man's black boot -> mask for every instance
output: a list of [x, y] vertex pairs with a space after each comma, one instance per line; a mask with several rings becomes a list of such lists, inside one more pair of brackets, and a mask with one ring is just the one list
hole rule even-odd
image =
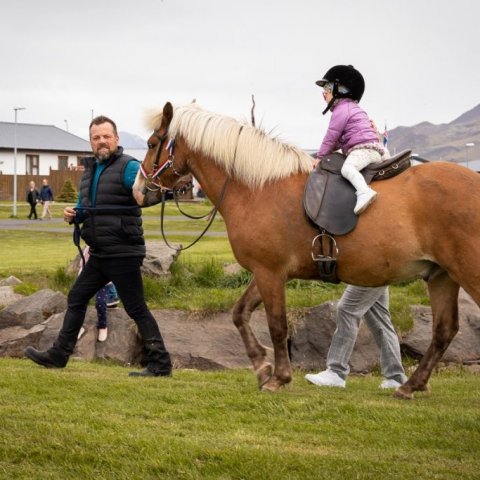
[[27, 357], [36, 363], [47, 368], [63, 368], [67, 365], [68, 358], [60, 354], [56, 354], [50, 349], [46, 351], [40, 351], [32, 347], [27, 347], [24, 352]]
[[129, 376], [136, 377], [168, 377], [172, 375], [172, 365], [169, 353], [167, 352], [162, 338], [158, 331], [158, 336], [149, 338], [144, 343], [144, 348], [146, 355], [146, 368], [140, 371], [129, 372]]

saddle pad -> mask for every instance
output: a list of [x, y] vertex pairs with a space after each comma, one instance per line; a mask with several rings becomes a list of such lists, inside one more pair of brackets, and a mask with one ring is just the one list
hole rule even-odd
[[[356, 197], [355, 190], [351, 183], [340, 175], [327, 173], [326, 169], [330, 167], [326, 161], [325, 169], [317, 169], [310, 174], [305, 187], [304, 198], [304, 208], [307, 215], [316, 225], [334, 235], [342, 235], [351, 231], [356, 225], [358, 217], [353, 212], [356, 202]], [[344, 157], [340, 154], [333, 154], [328, 157], [334, 163], [344, 161]]]

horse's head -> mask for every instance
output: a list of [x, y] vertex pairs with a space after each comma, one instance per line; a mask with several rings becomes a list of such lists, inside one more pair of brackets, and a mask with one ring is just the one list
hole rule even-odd
[[155, 205], [161, 201], [162, 193], [168, 190], [181, 193], [190, 185], [191, 179], [182, 147], [177, 145], [174, 137], [169, 136], [169, 127], [173, 117], [173, 108], [171, 103], [167, 102], [164, 107], [159, 126], [156, 126], [154, 131], [148, 140], [148, 150], [136, 178], [133, 188], [133, 195], [139, 205], [144, 206]]

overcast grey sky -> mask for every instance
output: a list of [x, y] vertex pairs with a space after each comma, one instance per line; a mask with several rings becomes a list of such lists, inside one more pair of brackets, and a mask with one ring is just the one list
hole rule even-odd
[[111, 116], [122, 130], [147, 138], [149, 133], [144, 124], [145, 111], [170, 101], [175, 105], [186, 104], [194, 98], [206, 109], [241, 119], [250, 119], [251, 94], [255, 95], [257, 121], [284, 140], [305, 148], [317, 148], [326, 130], [329, 114], [322, 118], [324, 104], [320, 89], [314, 83], [334, 64], [352, 64], [363, 73], [367, 85], [362, 104], [381, 129], [386, 121], [389, 129], [402, 125], [410, 126], [425, 120], [435, 123], [448, 123], [480, 102], [480, 2], [475, 0], [109, 0], [16, 0], [2, 3], [0, 18], [0, 121], [14, 121], [14, 107], [27, 107], [18, 113], [18, 122], [51, 124], [65, 129], [67, 121], [70, 132], [85, 137], [92, 112]]

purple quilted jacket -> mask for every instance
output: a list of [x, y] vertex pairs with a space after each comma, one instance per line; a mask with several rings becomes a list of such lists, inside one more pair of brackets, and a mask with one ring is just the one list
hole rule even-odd
[[354, 101], [350, 99], [340, 99], [336, 105], [332, 108], [332, 114], [328, 129], [316, 158], [320, 159], [336, 150], [341, 149], [346, 156], [352, 148], [358, 145], [368, 143], [379, 143], [378, 135], [372, 126], [369, 118], [365, 111]]

